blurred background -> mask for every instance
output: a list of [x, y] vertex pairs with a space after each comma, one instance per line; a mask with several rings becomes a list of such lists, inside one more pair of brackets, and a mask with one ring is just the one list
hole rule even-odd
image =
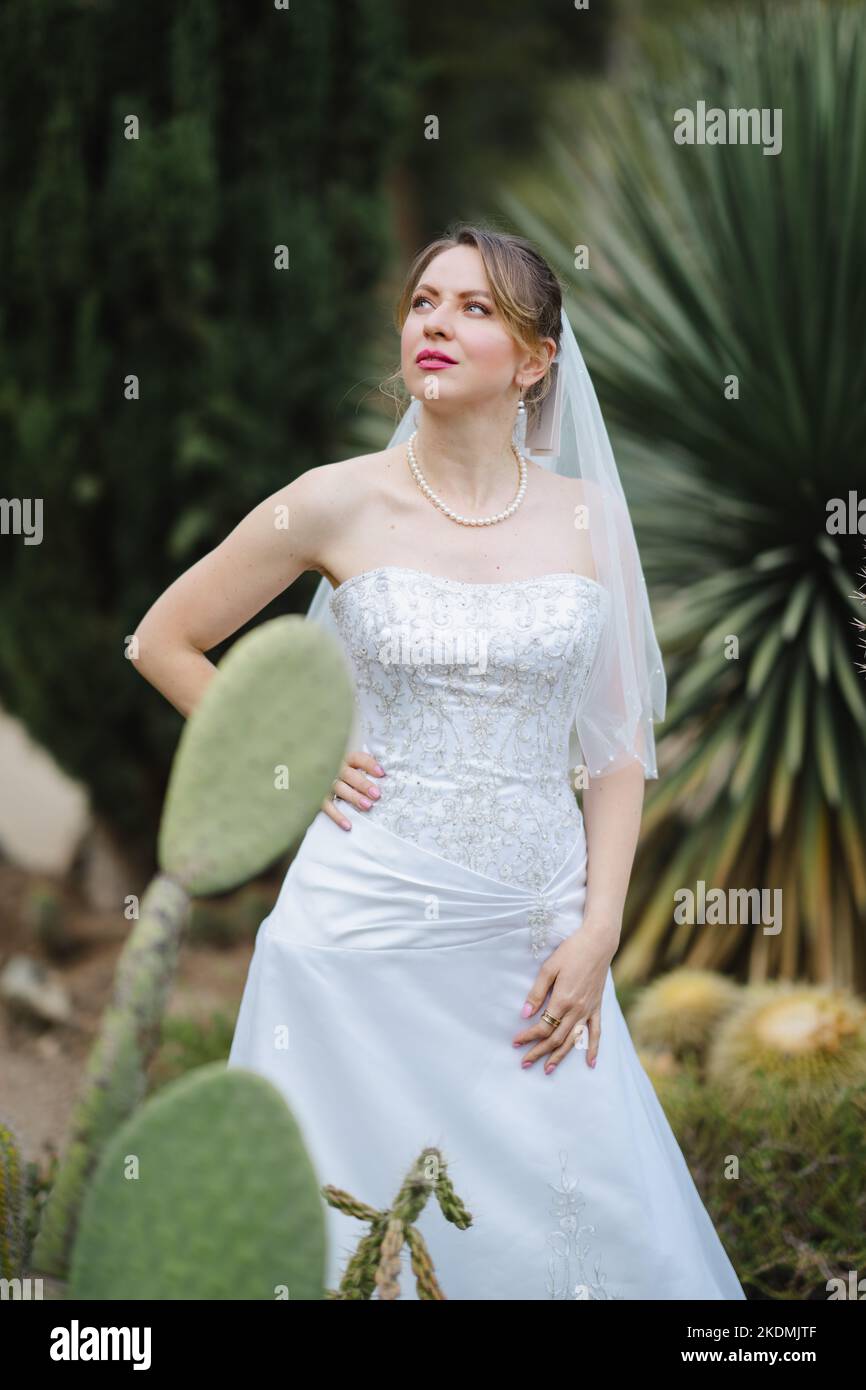
[[[258, 501], [310, 467], [385, 446], [397, 417], [379, 385], [400, 363], [393, 305], [410, 258], [458, 217], [530, 236], [553, 264], [603, 408], [634, 519], [670, 686], [658, 781], [650, 784], [615, 978], [624, 998], [668, 970], [713, 971], [746, 986], [774, 980], [862, 993], [866, 985], [866, 691], [862, 621], [866, 527], [866, 8], [862, 3], [728, 4], [721, 0], [608, 0], [582, 8], [556, 0], [415, 6], [404, 0], [327, 0], [287, 7], [208, 1], [8, 0], [0, 13], [0, 449], [4, 519], [0, 555], [0, 1102], [26, 1129], [30, 1153], [58, 1139], [128, 931], [122, 903], [154, 873], [157, 824], [183, 718], [127, 666], [124, 643], [159, 592], [227, 534]], [[154, 1074], [155, 1083], [227, 1050], [256, 929], [273, 904], [288, 858], [240, 892], [195, 904]], [[782, 889], [785, 925], [774, 935], [745, 922], [702, 929], [675, 921], [674, 891], [697, 886]], [[673, 112], [698, 105], [784, 110], [783, 149], [675, 143]], [[42, 542], [24, 545], [8, 499], [43, 498]], [[308, 573], [254, 620], [306, 609], [319, 578]], [[833, 498], [844, 501], [845, 524], [829, 524]]]

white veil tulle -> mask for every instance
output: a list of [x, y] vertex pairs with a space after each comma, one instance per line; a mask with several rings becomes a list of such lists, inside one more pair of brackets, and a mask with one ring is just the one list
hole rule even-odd
[[[574, 764], [594, 779], [615, 772], [637, 760], [648, 778], [658, 777], [653, 722], [665, 718], [666, 678], [652, 620], [646, 586], [627, 502], [593, 385], [566, 313], [562, 310], [560, 347], [551, 365], [552, 382], [534, 423], [521, 440], [519, 425], [514, 438], [527, 458], [558, 473], [582, 480], [583, 503], [575, 517], [575, 528], [588, 528], [597, 581], [604, 590], [605, 621], [593, 665], [575, 711], [570, 752]], [[342, 638], [330, 608], [331, 583], [323, 576], [306, 615]], [[418, 426], [422, 402], [413, 398], [393, 433], [389, 448], [406, 441]]]

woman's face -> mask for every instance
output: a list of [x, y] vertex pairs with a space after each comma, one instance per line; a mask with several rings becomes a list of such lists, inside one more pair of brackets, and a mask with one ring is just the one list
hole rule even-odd
[[506, 395], [513, 388], [518, 366], [525, 356], [507, 330], [495, 306], [480, 253], [472, 246], [457, 246], [440, 253], [426, 267], [415, 286], [401, 336], [401, 361], [403, 378], [410, 392], [418, 398], [473, 400]]

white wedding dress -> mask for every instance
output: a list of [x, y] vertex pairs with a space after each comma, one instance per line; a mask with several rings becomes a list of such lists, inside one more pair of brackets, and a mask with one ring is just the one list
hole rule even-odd
[[[580, 926], [587, 878], [583, 819], [569, 781], [569, 733], [604, 622], [606, 592], [590, 578], [559, 572], [511, 582], [467, 583], [391, 564], [356, 575], [332, 592], [330, 604], [354, 670], [366, 748], [387, 772], [372, 779], [382, 796], [367, 812], [340, 801], [353, 826], [347, 833], [320, 810], [301, 842], [272, 911], [259, 928], [228, 1063], [264, 1075], [282, 1091], [301, 1128], [319, 1179], [380, 1210], [391, 1205], [409, 1168], [426, 1146], [440, 1147], [456, 1191], [473, 1216], [464, 1231], [447, 1222], [433, 1196], [417, 1220], [447, 1299], [741, 1299], [745, 1296], [633, 1045], [608, 971], [603, 995], [601, 1041], [595, 1070], [577, 1048], [546, 1076], [543, 1057], [525, 1071], [512, 1037], [541, 1018], [523, 1021], [520, 1011], [543, 958]], [[367, 1225], [324, 1204], [329, 1241], [326, 1283], [334, 1288]], [[408, 1252], [403, 1249], [400, 1297], [417, 1298]]]

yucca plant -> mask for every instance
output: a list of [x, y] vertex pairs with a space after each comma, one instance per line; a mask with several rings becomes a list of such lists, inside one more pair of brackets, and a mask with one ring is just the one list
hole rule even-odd
[[[601, 400], [632, 508], [669, 682], [668, 716], [660, 732], [660, 782], [650, 783], [617, 978], [641, 978], [663, 965], [740, 969], [750, 978], [801, 978], [863, 987], [866, 976], [866, 693], [856, 621], [864, 539], [855, 527], [836, 535], [828, 524], [832, 499], [866, 501], [866, 360], [862, 345], [866, 306], [866, 10], [809, 3], [734, 16], [678, 32], [671, 44], [683, 56], [675, 71], [634, 81], [627, 92], [599, 88], [551, 139], [545, 224], [512, 199], [508, 206], [521, 231], [534, 237], [574, 291], [567, 305]], [[782, 930], [773, 935], [750, 923], [700, 928], [674, 921], [674, 892], [702, 881], [712, 887], [782, 889]], [[782, 150], [765, 155], [760, 144], [679, 144], [674, 140], [675, 111], [708, 107], [782, 109]], [[589, 246], [590, 268], [575, 270], [574, 246]]]

